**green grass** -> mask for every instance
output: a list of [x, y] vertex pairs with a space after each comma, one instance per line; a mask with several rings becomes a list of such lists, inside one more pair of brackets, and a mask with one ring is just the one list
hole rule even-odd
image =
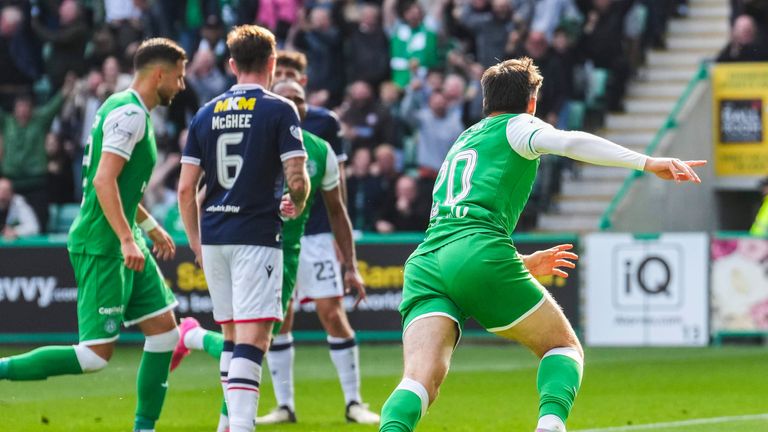
[[[700, 349], [589, 349], [583, 386], [569, 422], [569, 430], [664, 422], [700, 418], [768, 413], [768, 349], [755, 347], [727, 347]], [[537, 397], [535, 389], [536, 359], [521, 348], [511, 345], [465, 345], [456, 352], [451, 371], [439, 399], [420, 426], [419, 431], [532, 431], [536, 421]], [[134, 405], [133, 386], [140, 350], [133, 347], [120, 347], [106, 371], [86, 376], [52, 378], [45, 382], [10, 383], [0, 381], [0, 431], [130, 431]], [[371, 431], [377, 428], [344, 424], [342, 395], [326, 348], [322, 346], [303, 346], [298, 349], [296, 372], [298, 425], [260, 427], [259, 431]], [[217, 422], [221, 396], [217, 376], [217, 363], [203, 353], [194, 353], [171, 376], [167, 403], [158, 428], [159, 432], [213, 431]], [[361, 350], [364, 398], [377, 411], [400, 379], [401, 353], [398, 346], [364, 345]], [[661, 432], [768, 431], [768, 419], [735, 423], [652, 429]], [[267, 373], [259, 411], [265, 412], [275, 406]], [[2, 348], [0, 356], [21, 352], [21, 348]]]

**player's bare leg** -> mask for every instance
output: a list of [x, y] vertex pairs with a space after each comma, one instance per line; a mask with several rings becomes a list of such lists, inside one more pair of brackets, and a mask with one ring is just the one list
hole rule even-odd
[[229, 412], [229, 424], [231, 432], [252, 432], [259, 398], [259, 383], [261, 379], [261, 366], [264, 354], [269, 344], [273, 324], [270, 320], [266, 322], [258, 321], [256, 322], [243, 322], [235, 323], [234, 337], [235, 343], [227, 377], [227, 386], [226, 399]]
[[136, 431], [154, 430], [154, 425], [161, 413], [168, 386], [167, 381], [172, 353], [179, 339], [179, 334], [173, 312], [169, 310], [157, 316], [141, 321], [137, 325], [145, 336], [144, 348], [137, 376], [137, 402], [135, 427]]
[[345, 399], [346, 411], [345, 415], [348, 421], [365, 424], [377, 424], [380, 420], [379, 415], [369, 410], [367, 404], [363, 404], [360, 389], [359, 349], [356, 343], [354, 332], [350, 324], [343, 306], [341, 297], [315, 299], [317, 315], [326, 332], [330, 351], [330, 356], [336, 368]]
[[294, 391], [294, 377], [293, 372], [294, 368], [295, 350], [291, 331], [294, 317], [293, 301], [291, 300], [288, 304], [278, 335], [274, 335], [266, 355], [268, 364], [272, 378], [272, 383], [277, 405], [274, 409], [265, 415], [256, 418], [256, 425], [266, 424], [296, 423]]
[[428, 406], [436, 399], [441, 385], [448, 371], [453, 351], [459, 335], [456, 322], [444, 316], [432, 316], [412, 321], [403, 335], [404, 369], [403, 379], [382, 407], [382, 418], [379, 430], [383, 432], [396, 432], [413, 431], [421, 418], [426, 414]]
[[537, 386], [540, 397], [538, 431], [553, 432], [565, 432], [565, 424], [580, 386], [583, 369], [583, 349], [570, 324], [559, 307], [549, 294], [545, 292], [545, 299], [539, 308], [513, 327], [496, 333], [505, 338], [518, 341], [527, 347], [542, 360], [538, 371]]

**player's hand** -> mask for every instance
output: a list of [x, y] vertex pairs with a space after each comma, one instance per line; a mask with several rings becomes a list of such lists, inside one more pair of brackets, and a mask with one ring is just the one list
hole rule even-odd
[[144, 255], [136, 243], [132, 238], [130, 241], [121, 242], [121, 251], [124, 258], [124, 265], [129, 269], [138, 272], [143, 272], [145, 264], [145, 259]]
[[572, 244], [563, 244], [552, 248], [536, 252], [527, 256], [523, 256], [523, 260], [526, 267], [533, 276], [539, 276], [554, 275], [566, 278], [570, 275], [561, 268], [573, 269], [577, 265], [573, 262], [579, 259], [578, 255], [568, 251], [574, 248]]
[[701, 184], [701, 180], [692, 167], [697, 167], [706, 165], [707, 161], [705, 160], [684, 161], [674, 158], [658, 158], [650, 157], [646, 162], [644, 170], [653, 173], [660, 178], [667, 180], [674, 180], [677, 182], [684, 182], [688, 181]]
[[355, 310], [359, 304], [366, 299], [366, 292], [363, 279], [356, 265], [353, 265], [345, 270], [344, 277], [345, 293], [350, 294], [353, 288], [357, 291], [357, 297], [353, 307]]
[[296, 218], [299, 214], [296, 210], [296, 207], [290, 198], [290, 194], [285, 194], [282, 198], [280, 204], [279, 210], [280, 212], [280, 216], [285, 220], [292, 219]]
[[189, 246], [193, 253], [195, 257], [195, 263], [201, 268], [203, 268], [202, 250], [201, 245], [198, 240], [197, 242], [190, 241]]
[[158, 259], [167, 260], [171, 259], [175, 256], [176, 248], [174, 241], [162, 227], [158, 226], [147, 233], [153, 244], [152, 252], [156, 255]]

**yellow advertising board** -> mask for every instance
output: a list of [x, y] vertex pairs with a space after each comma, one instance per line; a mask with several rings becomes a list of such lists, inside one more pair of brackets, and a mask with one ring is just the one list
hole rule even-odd
[[712, 74], [713, 104], [713, 131], [715, 171], [718, 176], [768, 176], [768, 99], [768, 63], [725, 63], [715, 65]]

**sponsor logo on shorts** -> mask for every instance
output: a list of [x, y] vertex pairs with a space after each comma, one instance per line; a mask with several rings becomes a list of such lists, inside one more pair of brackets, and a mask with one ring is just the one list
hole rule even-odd
[[272, 265], [269, 265], [265, 266], [265, 268], [266, 272], [267, 270], [268, 278], [272, 276], [271, 275], [273, 271], [274, 267]]
[[122, 306], [106, 307], [99, 307], [98, 311], [100, 315], [115, 315], [123, 313], [124, 307], [124, 306], [120, 305]]

